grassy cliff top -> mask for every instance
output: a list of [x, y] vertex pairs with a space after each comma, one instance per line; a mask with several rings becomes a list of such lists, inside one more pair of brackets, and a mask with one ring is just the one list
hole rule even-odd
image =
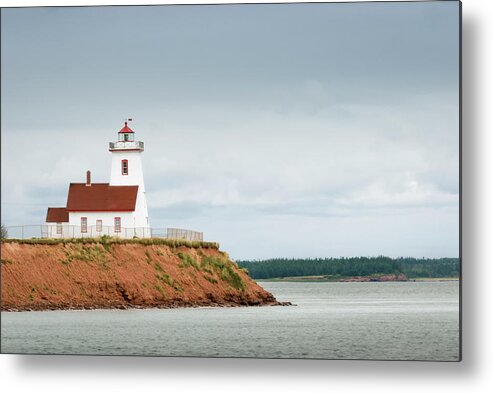
[[1, 239], [2, 243], [36, 244], [43, 245], [72, 244], [139, 244], [148, 246], [155, 245], [164, 245], [174, 247], [183, 246], [193, 248], [219, 249], [219, 243], [214, 242], [196, 241], [191, 241], [179, 239], [155, 238], [146, 238], [124, 239], [113, 237], [101, 236], [103, 237], [89, 238], [73, 238], [51, 239], [42, 238], [20, 239]]

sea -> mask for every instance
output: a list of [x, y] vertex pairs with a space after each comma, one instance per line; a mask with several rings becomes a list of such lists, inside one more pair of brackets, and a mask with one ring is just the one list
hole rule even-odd
[[460, 357], [459, 310], [459, 281], [420, 282], [259, 282], [280, 301], [291, 301], [293, 306], [185, 308], [179, 309], [152, 309], [18, 312], [1, 312], [1, 353], [168, 356], [277, 358], [403, 360], [458, 361]]

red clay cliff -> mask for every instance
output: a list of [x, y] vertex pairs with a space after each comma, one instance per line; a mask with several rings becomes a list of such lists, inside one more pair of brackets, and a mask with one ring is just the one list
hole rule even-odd
[[94, 242], [64, 241], [55, 242], [17, 241], [9, 240], [1, 243], [1, 309], [5, 311], [116, 308], [160, 308], [210, 306], [271, 305], [279, 304], [273, 296], [251, 279], [246, 271], [240, 268], [215, 246], [208, 244], [191, 246], [154, 242], [124, 241]]

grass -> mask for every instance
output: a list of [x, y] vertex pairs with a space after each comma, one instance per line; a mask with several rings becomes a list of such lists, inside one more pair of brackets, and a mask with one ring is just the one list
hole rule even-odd
[[208, 281], [213, 284], [217, 284], [219, 282], [216, 279], [207, 275], [204, 275], [204, 278]]
[[203, 256], [201, 263], [202, 270], [209, 273], [216, 272], [219, 278], [234, 288], [239, 290], [243, 290], [247, 287], [239, 275], [235, 270], [237, 266], [232, 262], [225, 258], [214, 257], [210, 256]]
[[2, 239], [1, 241], [5, 243], [33, 244], [42, 245], [75, 244], [103, 244], [104, 248], [106, 249], [115, 244], [140, 244], [149, 246], [152, 245], [163, 245], [176, 248], [182, 246], [198, 249], [202, 248], [207, 249], [219, 249], [219, 244], [215, 242], [191, 241], [176, 239], [157, 238], [127, 239], [123, 239], [115, 237], [101, 236], [103, 237], [89, 238], [76, 238], [54, 239], [37, 238], [27, 239]]
[[36, 293], [36, 288], [34, 287], [29, 288], [31, 289], [31, 290], [28, 296], [29, 299], [32, 303], [34, 300], [34, 293]]
[[86, 262], [96, 262], [100, 264], [104, 267], [107, 267], [107, 258], [106, 251], [103, 246], [86, 246], [79, 244], [75, 245], [77, 246], [65, 250], [66, 259], [61, 260], [61, 264], [68, 265], [74, 261], [74, 260]]
[[181, 268], [185, 268], [192, 267], [196, 270], [200, 270], [200, 267], [197, 261], [191, 256], [187, 254], [180, 252], [177, 253], [178, 257], [180, 258], [180, 262], [179, 267]]
[[202, 271], [210, 274], [210, 275], [214, 275], [214, 270], [211, 268], [207, 266], [202, 263], [201, 265], [201, 269]]
[[0, 262], [1, 260], [1, 264], [7, 265], [8, 264], [12, 264], [13, 262], [12, 260], [8, 259], [1, 259]]
[[243, 272], [247, 275], [250, 275], [248, 269], [246, 268], [239, 267], [238, 269]]
[[111, 237], [107, 236], [108, 235], [103, 235], [100, 239], [100, 241], [103, 247], [107, 252], [111, 252]]
[[151, 264], [152, 262], [151, 256], [148, 250], [145, 250], [145, 252], [146, 260], [147, 264]]
[[162, 287], [159, 285], [155, 285], [154, 288], [163, 295], [164, 295], [164, 291]]
[[156, 278], [160, 281], [166, 284], [176, 290], [180, 292], [184, 291], [183, 290], [180, 285], [167, 274], [159, 263], [155, 262], [157, 263], [154, 263], [154, 268], [156, 271]]

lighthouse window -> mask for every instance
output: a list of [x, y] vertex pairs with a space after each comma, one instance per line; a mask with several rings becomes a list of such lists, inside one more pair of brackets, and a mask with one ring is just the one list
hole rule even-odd
[[128, 160], [122, 160], [122, 175], [128, 175]]
[[81, 217], [81, 233], [87, 233], [87, 217]]
[[129, 135], [128, 134], [124, 134], [124, 141], [128, 141], [129, 139]]
[[114, 231], [117, 232], [121, 232], [121, 217], [115, 217], [114, 220]]

